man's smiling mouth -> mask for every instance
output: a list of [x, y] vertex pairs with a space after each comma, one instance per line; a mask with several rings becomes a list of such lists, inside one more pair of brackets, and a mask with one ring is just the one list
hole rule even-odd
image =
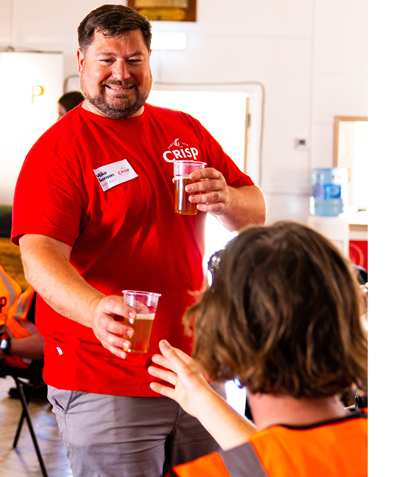
[[127, 86], [121, 85], [113, 85], [105, 84], [104, 86], [110, 89], [115, 90], [125, 90], [134, 88], [135, 85], [125, 85]]

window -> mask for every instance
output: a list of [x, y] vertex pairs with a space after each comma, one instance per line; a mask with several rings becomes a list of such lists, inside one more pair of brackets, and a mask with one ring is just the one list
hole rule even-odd
[[336, 116], [334, 130], [334, 167], [342, 167], [347, 168], [349, 172], [348, 197], [348, 205], [353, 214], [366, 211], [369, 204], [368, 182], [369, 172], [369, 165], [367, 160], [369, 147], [369, 140], [368, 117]]

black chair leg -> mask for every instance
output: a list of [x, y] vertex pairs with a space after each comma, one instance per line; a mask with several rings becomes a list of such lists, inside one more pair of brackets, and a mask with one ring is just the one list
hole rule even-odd
[[23, 389], [23, 384], [18, 378], [14, 377], [18, 391], [19, 391], [20, 398], [23, 409], [23, 413], [20, 420], [19, 427], [18, 427], [14, 442], [14, 447], [16, 446], [22, 425], [24, 416], [27, 422], [32, 439], [39, 462], [42, 471], [43, 477], [48, 477], [48, 475], [44, 463], [40, 450], [33, 427], [30, 417], [28, 409], [28, 405]]
[[20, 433], [24, 419], [25, 415], [23, 410], [20, 419], [16, 433], [13, 444], [13, 448], [16, 448], [20, 434]]
[[[23, 423], [25, 417], [25, 413], [23, 408], [21, 415], [17, 430], [15, 436], [13, 444], [13, 448], [16, 448], [19, 438]], [[22, 391], [24, 395], [26, 400], [26, 404], [29, 405], [31, 391], [32, 390], [28, 389], [28, 394], [27, 392], [23, 390], [23, 385], [21, 385]], [[21, 392], [19, 387], [17, 383], [17, 389], [20, 396], [20, 400], [22, 404]]]

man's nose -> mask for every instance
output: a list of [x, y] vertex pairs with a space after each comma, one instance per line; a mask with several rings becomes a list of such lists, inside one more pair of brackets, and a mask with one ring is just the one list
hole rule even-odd
[[127, 63], [123, 60], [119, 60], [114, 63], [113, 68], [113, 77], [119, 81], [123, 81], [129, 78], [130, 74], [129, 72]]

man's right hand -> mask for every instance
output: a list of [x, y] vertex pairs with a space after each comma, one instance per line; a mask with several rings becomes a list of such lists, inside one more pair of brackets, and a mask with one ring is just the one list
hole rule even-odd
[[121, 335], [133, 336], [134, 330], [130, 327], [115, 319], [116, 315], [127, 318], [134, 319], [136, 315], [135, 311], [123, 303], [123, 298], [118, 296], [105, 296], [97, 299], [93, 302], [90, 309], [92, 328], [95, 335], [102, 345], [105, 348], [115, 355], [124, 359], [128, 356], [122, 349], [130, 349], [131, 343], [127, 339], [122, 337]]
[[126, 358], [127, 354], [122, 348], [129, 349], [130, 343], [122, 335], [132, 336], [134, 330], [115, 319], [116, 314], [123, 318], [136, 318], [136, 312], [124, 304], [122, 296], [106, 296], [86, 282], [70, 262], [72, 247], [64, 242], [41, 235], [27, 234], [20, 237], [19, 241], [26, 279], [48, 305], [60, 314], [76, 322], [93, 329], [94, 334], [103, 346], [118, 357]]

